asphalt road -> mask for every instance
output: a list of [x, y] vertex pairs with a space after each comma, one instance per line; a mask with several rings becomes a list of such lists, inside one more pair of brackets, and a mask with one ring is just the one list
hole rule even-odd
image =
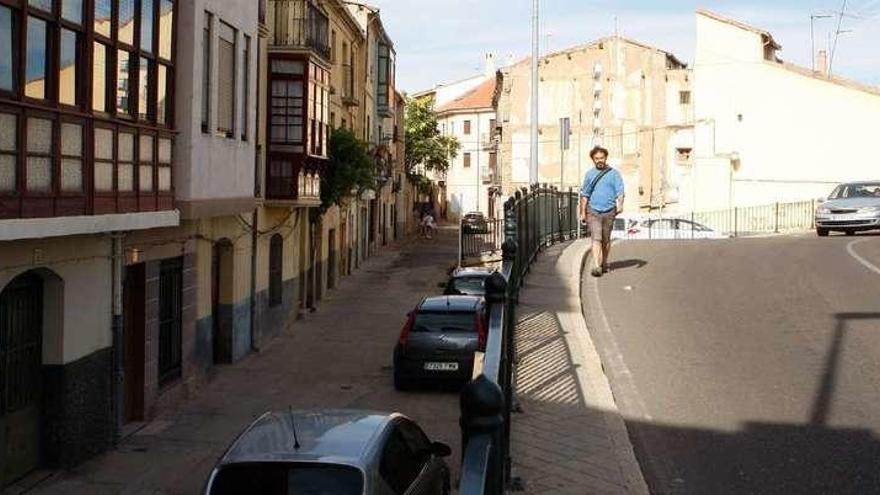
[[712, 241], [633, 241], [616, 245], [612, 251], [613, 271], [597, 281], [586, 275], [582, 293], [586, 318], [623, 414], [642, 468], [652, 493], [880, 493], [880, 236], [830, 237], [803, 236]]

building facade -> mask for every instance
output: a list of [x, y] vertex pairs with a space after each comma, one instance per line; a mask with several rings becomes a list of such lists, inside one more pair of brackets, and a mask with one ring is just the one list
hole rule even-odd
[[[0, 488], [41, 467], [71, 466], [110, 447], [121, 436], [195, 394], [221, 368], [270, 343], [273, 336], [288, 330], [377, 248], [399, 236], [412, 225], [393, 221], [406, 188], [392, 179], [401, 169], [404, 144], [392, 131], [403, 126], [403, 99], [394, 89], [391, 44], [375, 11], [364, 26], [344, 2], [200, 0], [108, 0], [72, 1], [0, 0], [0, 207], [0, 385]], [[320, 207], [321, 176], [330, 164], [328, 141], [333, 128], [345, 127], [374, 142], [378, 175], [389, 179], [372, 195], [385, 199], [371, 207], [368, 191], [324, 212]], [[371, 60], [367, 34], [371, 29], [377, 42]], [[388, 103], [381, 110], [367, 103], [381, 98]], [[378, 77], [384, 60], [385, 79]]]
[[867, 158], [875, 155], [874, 123], [880, 113], [880, 89], [829, 75], [821, 52], [815, 71], [786, 62], [779, 57], [781, 46], [769, 32], [708, 11], [697, 11], [697, 39], [694, 80], [695, 123], [693, 133], [694, 161], [680, 170], [681, 198], [687, 209], [708, 210], [782, 202], [809, 200], [827, 196], [839, 181], [876, 180], [876, 169]]
[[497, 210], [495, 190], [498, 168], [496, 112], [493, 105], [496, 89], [496, 79], [488, 77], [484, 83], [443, 105], [434, 105], [438, 123], [442, 134], [457, 138], [460, 145], [459, 153], [451, 162], [445, 174], [445, 211], [448, 219], [458, 221], [465, 213], [476, 211], [481, 212], [488, 217], [494, 217]]
[[[588, 169], [593, 166], [588, 155], [592, 146], [601, 145], [610, 151], [609, 162], [622, 172], [628, 193], [625, 206], [628, 211], [662, 209], [668, 200], [665, 185], [675, 135], [692, 121], [690, 84], [691, 76], [685, 65], [672, 54], [626, 38], [614, 36], [542, 57], [539, 63], [539, 157], [538, 182], [565, 189], [578, 187]], [[502, 134], [500, 153], [502, 189], [505, 195], [529, 184], [531, 88], [530, 60], [526, 59], [501, 70], [502, 78], [497, 101], [498, 119]], [[563, 137], [563, 128], [568, 130], [569, 135]]]
[[[167, 0], [141, 2], [136, 10], [131, 3], [106, 0], [94, 2], [0, 2], [0, 114], [4, 127], [0, 156], [0, 337], [6, 344], [0, 353], [4, 377], [0, 382], [0, 431], [11, 433], [0, 442], [0, 487], [41, 466], [71, 465], [107, 448], [114, 441], [136, 400], [142, 409], [153, 405], [163, 389], [182, 378], [182, 307], [179, 299], [187, 264], [183, 249], [169, 251], [167, 261], [155, 257], [147, 268], [136, 245], [144, 232], [179, 230], [181, 219], [174, 203], [185, 161], [180, 159], [176, 107], [180, 58], [174, 47], [186, 41], [177, 38], [181, 4]], [[124, 332], [125, 299], [135, 297], [124, 288], [124, 273], [139, 263], [149, 281], [143, 296], [140, 334]], [[142, 350], [140, 363], [121, 359], [130, 346]], [[129, 372], [139, 375], [142, 381], [124, 381]]]

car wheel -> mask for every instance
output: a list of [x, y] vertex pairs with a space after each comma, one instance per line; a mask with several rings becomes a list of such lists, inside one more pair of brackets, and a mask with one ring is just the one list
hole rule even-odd
[[829, 233], [828, 229], [821, 228], [817, 228], [816, 231], [819, 237], [826, 237], [830, 234]]
[[394, 388], [399, 391], [404, 391], [412, 389], [412, 382], [408, 379], [401, 376], [395, 368], [393, 376]]

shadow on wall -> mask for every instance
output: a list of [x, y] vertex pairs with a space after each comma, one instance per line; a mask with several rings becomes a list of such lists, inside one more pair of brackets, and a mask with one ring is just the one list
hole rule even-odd
[[[880, 320], [880, 313], [835, 314], [836, 328], [827, 353], [825, 369], [812, 405], [811, 421], [805, 424], [758, 422], [746, 422], [735, 432], [677, 426], [629, 419], [625, 421], [651, 493], [665, 494], [706, 493], [880, 493], [880, 439], [868, 429], [830, 427], [827, 422], [848, 323], [857, 321]], [[546, 312], [524, 315], [518, 324], [517, 349], [519, 364], [517, 370], [518, 394], [524, 413], [513, 416], [513, 452], [514, 474], [523, 477], [527, 493], [537, 493], [564, 488], [568, 482], [554, 475], [541, 472], [542, 463], [535, 462], [529, 443], [536, 428], [542, 433], [541, 443], [545, 451], [555, 451], [571, 470], [596, 470], [595, 466], [577, 466], [571, 450], [582, 449], [583, 438], [572, 439], [570, 426], [600, 419], [606, 412], [587, 408], [577, 383], [578, 379], [569, 348], [554, 314]], [[608, 439], [587, 431], [584, 436], [593, 443], [592, 450], [614, 447]], [[647, 445], [662, 446], [667, 455], [662, 459], [645, 457]], [[549, 427], [545, 418], [563, 418], [571, 423]], [[613, 455], [611, 450], [602, 450], [596, 456]], [[596, 489], [607, 486], [604, 482], [597, 482]]]

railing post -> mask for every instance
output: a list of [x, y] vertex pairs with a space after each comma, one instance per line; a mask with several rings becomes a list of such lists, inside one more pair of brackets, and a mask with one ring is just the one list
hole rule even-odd
[[738, 237], [738, 209], [736, 206], [734, 209], [734, 237]]
[[470, 439], [478, 435], [488, 435], [492, 446], [488, 465], [486, 486], [485, 494], [499, 494], [503, 492], [505, 471], [504, 467], [506, 453], [503, 449], [504, 423], [504, 415], [505, 403], [503, 390], [496, 384], [482, 374], [467, 384], [461, 392], [460, 401], [460, 425], [462, 437], [462, 459]]
[[779, 210], [780, 206], [779, 202], [775, 202], [775, 226], [774, 233], [779, 233]]

